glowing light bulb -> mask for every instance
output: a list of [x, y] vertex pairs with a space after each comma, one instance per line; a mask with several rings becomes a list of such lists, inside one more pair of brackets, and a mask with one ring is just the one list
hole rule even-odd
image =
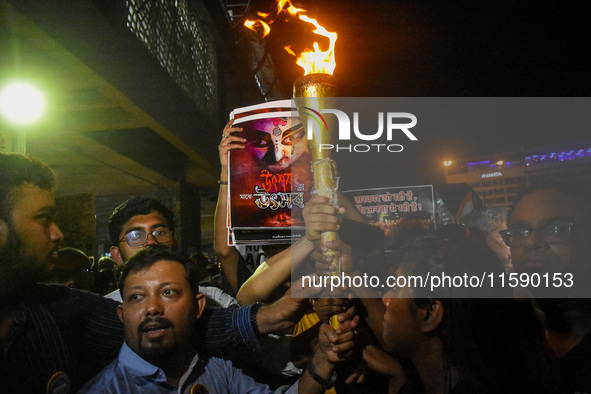
[[0, 111], [3, 115], [14, 123], [23, 124], [29, 124], [38, 120], [45, 111], [46, 105], [44, 96], [37, 88], [30, 84], [22, 82], [15, 82], [5, 87], [0, 94]]

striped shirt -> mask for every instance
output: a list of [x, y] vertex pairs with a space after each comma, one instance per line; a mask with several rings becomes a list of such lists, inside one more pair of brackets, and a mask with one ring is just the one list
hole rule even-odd
[[[116, 358], [124, 340], [124, 330], [116, 312], [119, 303], [96, 294], [56, 285], [36, 285], [17, 308], [6, 340], [2, 345], [0, 357], [0, 393], [45, 393], [51, 380], [58, 390], [58, 383], [69, 384], [73, 393]], [[261, 349], [252, 326], [251, 306], [240, 307], [234, 305], [227, 308], [213, 308], [207, 311], [199, 322], [199, 327], [196, 331], [197, 336], [204, 337], [205, 347], [212, 350], [226, 346], [246, 346], [252, 350]], [[61, 372], [60, 379], [51, 378]]]
[[77, 388], [116, 357], [124, 338], [123, 326], [119, 320], [116, 311], [118, 303], [105, 299], [99, 295], [79, 290], [53, 285], [36, 285], [17, 308], [7, 338], [2, 347], [2, 353], [0, 357], [0, 392], [44, 393], [52, 376], [57, 373], [65, 373], [72, 387]]

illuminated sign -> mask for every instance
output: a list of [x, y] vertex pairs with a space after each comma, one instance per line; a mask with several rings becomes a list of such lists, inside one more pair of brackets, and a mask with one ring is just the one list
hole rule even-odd
[[503, 175], [501, 172], [497, 171], [498, 172], [488, 173], [484, 173], [480, 175], [481, 179], [490, 178], [499, 177]]

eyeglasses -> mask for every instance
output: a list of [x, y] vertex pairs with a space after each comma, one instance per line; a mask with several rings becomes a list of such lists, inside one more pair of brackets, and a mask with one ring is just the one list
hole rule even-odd
[[525, 228], [517, 229], [512, 229], [500, 231], [503, 240], [507, 246], [511, 246], [518, 245], [534, 231], [536, 231], [542, 241], [548, 243], [557, 243], [565, 241], [569, 236], [572, 231], [573, 226], [584, 227], [571, 222], [562, 222], [558, 223], [554, 223], [541, 226], [537, 228], [529, 229]]
[[165, 227], [155, 228], [151, 233], [147, 233], [142, 230], [133, 230], [127, 233], [124, 237], [119, 240], [119, 242], [126, 240], [127, 244], [131, 247], [142, 247], [146, 242], [148, 238], [148, 234], [151, 234], [155, 241], [159, 244], [165, 244], [172, 241], [173, 237], [173, 231]]

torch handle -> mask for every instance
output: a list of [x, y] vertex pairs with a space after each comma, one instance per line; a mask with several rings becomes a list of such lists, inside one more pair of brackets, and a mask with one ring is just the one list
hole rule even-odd
[[[324, 196], [329, 198], [333, 201], [337, 201], [337, 186], [336, 167], [333, 160], [325, 158], [325, 159], [316, 160], [313, 164], [314, 184], [314, 192], [318, 195]], [[330, 263], [336, 267], [331, 276], [339, 276], [341, 271], [340, 262], [340, 252], [329, 249], [323, 253], [323, 255], [330, 258]], [[335, 232], [323, 232], [321, 235], [321, 241], [324, 246], [329, 242], [338, 239], [338, 234]], [[338, 327], [339, 323], [336, 315], [331, 317], [330, 322], [331, 326], [335, 329]]]
[[[340, 252], [329, 249], [322, 254], [331, 259], [330, 265], [331, 264], [335, 266], [335, 271], [332, 272], [332, 276], [340, 276]], [[338, 234], [335, 232], [323, 232], [321, 235], [321, 240], [323, 245], [330, 241], [336, 240]], [[338, 328], [339, 324], [338, 320], [337, 315], [333, 315], [330, 319], [330, 324], [334, 329]]]
[[[328, 158], [313, 161], [312, 167], [314, 178], [314, 192], [315, 194], [330, 198], [333, 202], [337, 202], [337, 185], [336, 166], [333, 160]], [[328, 249], [323, 255], [331, 258], [331, 262], [336, 268], [332, 275], [340, 275], [340, 271], [339, 252]], [[338, 236], [337, 232], [329, 232], [331, 231], [321, 233], [321, 241], [324, 246], [329, 242], [337, 240]]]
[[[312, 170], [314, 177], [314, 193], [337, 201], [337, 187], [336, 164], [330, 157], [330, 151], [319, 149], [322, 144], [331, 143], [334, 126], [334, 119], [330, 116], [323, 120], [325, 127], [315, 132], [307, 127], [312, 119], [310, 110], [318, 115], [322, 108], [334, 108], [330, 99], [337, 94], [334, 78], [331, 74], [309, 74], [295, 80], [293, 90], [296, 107], [303, 126], [308, 136], [313, 135], [313, 138], [308, 140], [313, 160], [312, 165]], [[330, 250], [324, 255], [331, 256], [331, 262], [338, 268], [332, 275], [340, 275], [339, 254]], [[328, 242], [337, 239], [337, 234], [333, 232], [321, 234], [321, 240], [324, 245]], [[338, 325], [337, 319], [334, 315], [331, 319], [331, 326], [336, 329]]]

